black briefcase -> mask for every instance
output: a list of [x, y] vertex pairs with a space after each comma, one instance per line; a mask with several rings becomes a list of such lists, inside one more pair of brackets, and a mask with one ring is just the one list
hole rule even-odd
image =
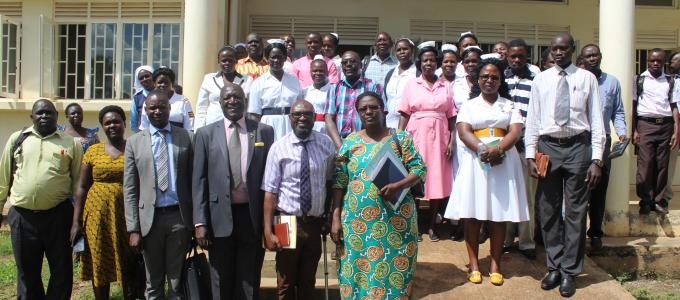
[[192, 240], [192, 247], [188, 252], [183, 271], [183, 284], [185, 299], [190, 300], [204, 300], [212, 299], [211, 291], [210, 268], [205, 252], [198, 252], [196, 242]]

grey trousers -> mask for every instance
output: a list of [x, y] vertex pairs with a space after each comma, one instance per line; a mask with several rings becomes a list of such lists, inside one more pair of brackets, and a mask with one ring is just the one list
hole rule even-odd
[[[529, 208], [529, 221], [516, 223], [508, 222], [506, 226], [506, 231], [505, 246], [512, 246], [516, 235], [518, 238], [518, 248], [521, 250], [528, 250], [535, 249], [534, 232], [535, 224], [536, 220], [535, 215], [535, 198], [537, 187], [537, 179], [530, 176], [527, 166], [526, 160], [522, 159], [522, 166], [525, 176], [525, 185], [527, 197], [527, 201]], [[521, 152], [520, 157], [524, 158], [526, 156]]]
[[[589, 194], [585, 181], [587, 170], [591, 164], [592, 155], [590, 142], [576, 141], [570, 144], [559, 144], [540, 138], [538, 144], [538, 150], [550, 156], [549, 170], [545, 178], [539, 179], [536, 196], [538, 215], [546, 252], [547, 267], [551, 271], [558, 270], [564, 275], [576, 275], [582, 272], [584, 257], [586, 230], [586, 216], [588, 209], [588, 198]], [[564, 219], [562, 216], [563, 206], [564, 204]]]
[[166, 276], [169, 283], [167, 299], [184, 299], [183, 295], [181, 279], [183, 265], [185, 261], [185, 257], [190, 245], [190, 232], [183, 223], [181, 218], [179, 209], [172, 211], [155, 211], [154, 220], [151, 228], [149, 232], [143, 239], [143, 255], [145, 263], [147, 283], [146, 284], [146, 299], [150, 300], [154, 299], [166, 299], [164, 292]]

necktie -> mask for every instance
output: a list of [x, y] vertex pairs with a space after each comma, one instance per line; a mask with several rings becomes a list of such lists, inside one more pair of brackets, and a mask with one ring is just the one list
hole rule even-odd
[[169, 186], [169, 159], [167, 142], [165, 135], [167, 130], [159, 130], [156, 134], [161, 137], [161, 141], [159, 149], [158, 157], [158, 161], [156, 163], [156, 176], [157, 186], [163, 193], [167, 190]]
[[229, 150], [228, 149], [231, 175], [233, 186], [234, 188], [240, 185], [242, 180], [241, 175], [241, 145], [240, 141], [239, 130], [240, 126], [235, 122], [231, 124], [232, 131], [230, 136], [230, 140], [228, 144]]
[[554, 117], [557, 125], [562, 126], [566, 125], [569, 119], [570, 109], [570, 102], [569, 87], [568, 83], [566, 79], [566, 72], [563, 70], [559, 72], [560, 78], [558, 82], [557, 88], [555, 108]]
[[302, 141], [301, 161], [300, 176], [300, 205], [303, 215], [305, 215], [311, 210], [312, 204], [312, 198], [310, 176], [310, 163], [308, 151], [307, 146], [307, 141]]

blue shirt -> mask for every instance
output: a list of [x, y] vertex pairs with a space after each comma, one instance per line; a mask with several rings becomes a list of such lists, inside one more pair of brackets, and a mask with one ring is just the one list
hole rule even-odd
[[624, 108], [621, 97], [621, 88], [618, 79], [613, 76], [603, 72], [598, 80], [601, 109], [603, 114], [604, 129], [608, 136], [610, 132], [609, 122], [612, 121], [617, 135], [621, 136], [626, 134], [626, 126]]
[[134, 94], [131, 100], [132, 101], [131, 105], [130, 116], [130, 129], [135, 133], [139, 131], [141, 120], [143, 105], [145, 100], [149, 93], [150, 92], [144, 89]]
[[381, 61], [377, 54], [374, 54], [370, 59], [365, 71], [364, 77], [365, 77], [382, 86], [384, 86], [385, 78], [387, 73], [392, 69], [398, 66], [399, 62], [394, 56], [390, 55], [386, 59]]
[[[167, 144], [169, 164], [168, 165], [169, 169], [168, 188], [164, 193], [156, 186], [156, 200], [155, 207], [165, 207], [179, 204], [179, 200], [176, 191], [176, 172], [174, 160], [171, 130], [172, 126], [168, 123], [163, 129], [165, 132], [165, 143]], [[163, 142], [163, 138], [161, 136], [162, 132], [152, 125], [148, 128], [151, 136], [153, 158], [155, 167], [160, 155], [160, 147]]]

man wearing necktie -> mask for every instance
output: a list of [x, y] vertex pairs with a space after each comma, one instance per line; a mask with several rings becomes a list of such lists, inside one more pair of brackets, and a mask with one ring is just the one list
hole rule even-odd
[[[334, 169], [335, 148], [331, 139], [326, 135], [313, 130], [315, 118], [314, 106], [309, 102], [304, 100], [298, 100], [292, 106], [289, 118], [293, 132], [287, 134], [274, 144], [268, 157], [262, 188], [265, 192], [264, 213], [263, 221], [265, 244], [268, 250], [277, 251], [276, 260], [278, 299], [313, 299], [316, 269], [321, 256], [322, 249], [321, 236], [329, 206], [327, 202], [327, 188]], [[274, 215], [283, 215], [296, 216], [297, 230], [296, 247], [292, 249], [283, 249], [273, 230]]]
[[199, 245], [209, 251], [209, 260], [211, 272], [211, 287], [213, 299], [259, 299], [260, 273], [264, 256], [262, 245], [262, 216], [264, 193], [260, 188], [269, 150], [274, 140], [274, 132], [272, 127], [243, 117], [246, 105], [245, 94], [240, 86], [229, 83], [221, 89], [220, 102], [225, 119], [197, 129], [195, 140], [195, 157], [193, 167], [193, 195], [195, 236]]
[[539, 178], [536, 195], [537, 211], [546, 251], [548, 274], [542, 281], [541, 286], [545, 291], [560, 286], [560, 294], [565, 297], [571, 297], [575, 292], [574, 277], [583, 271], [583, 264], [586, 232], [585, 228], [589, 191], [598, 185], [601, 175], [603, 146], [605, 141], [605, 135], [600, 104], [598, 82], [593, 74], [572, 64], [571, 59], [575, 46], [573, 38], [569, 33], [560, 33], [552, 39], [550, 51], [556, 63], [554, 67], [538, 74], [533, 81], [526, 124], [525, 142], [527, 160], [530, 172], [533, 177], [538, 177], [538, 171], [534, 157], [538, 151], [551, 156], [546, 177]]
[[[127, 142], [125, 152], [124, 187], [125, 215], [130, 247], [143, 253], [146, 271], [146, 299], [183, 299], [181, 275], [186, 253], [191, 239], [192, 217], [191, 192], [190, 180], [193, 157], [191, 134], [183, 128], [172, 125], [168, 122], [170, 107], [167, 93], [155, 89], [146, 98], [145, 109], [151, 126], [130, 137]], [[166, 276], [169, 283], [168, 295], [165, 297], [165, 284]]]

